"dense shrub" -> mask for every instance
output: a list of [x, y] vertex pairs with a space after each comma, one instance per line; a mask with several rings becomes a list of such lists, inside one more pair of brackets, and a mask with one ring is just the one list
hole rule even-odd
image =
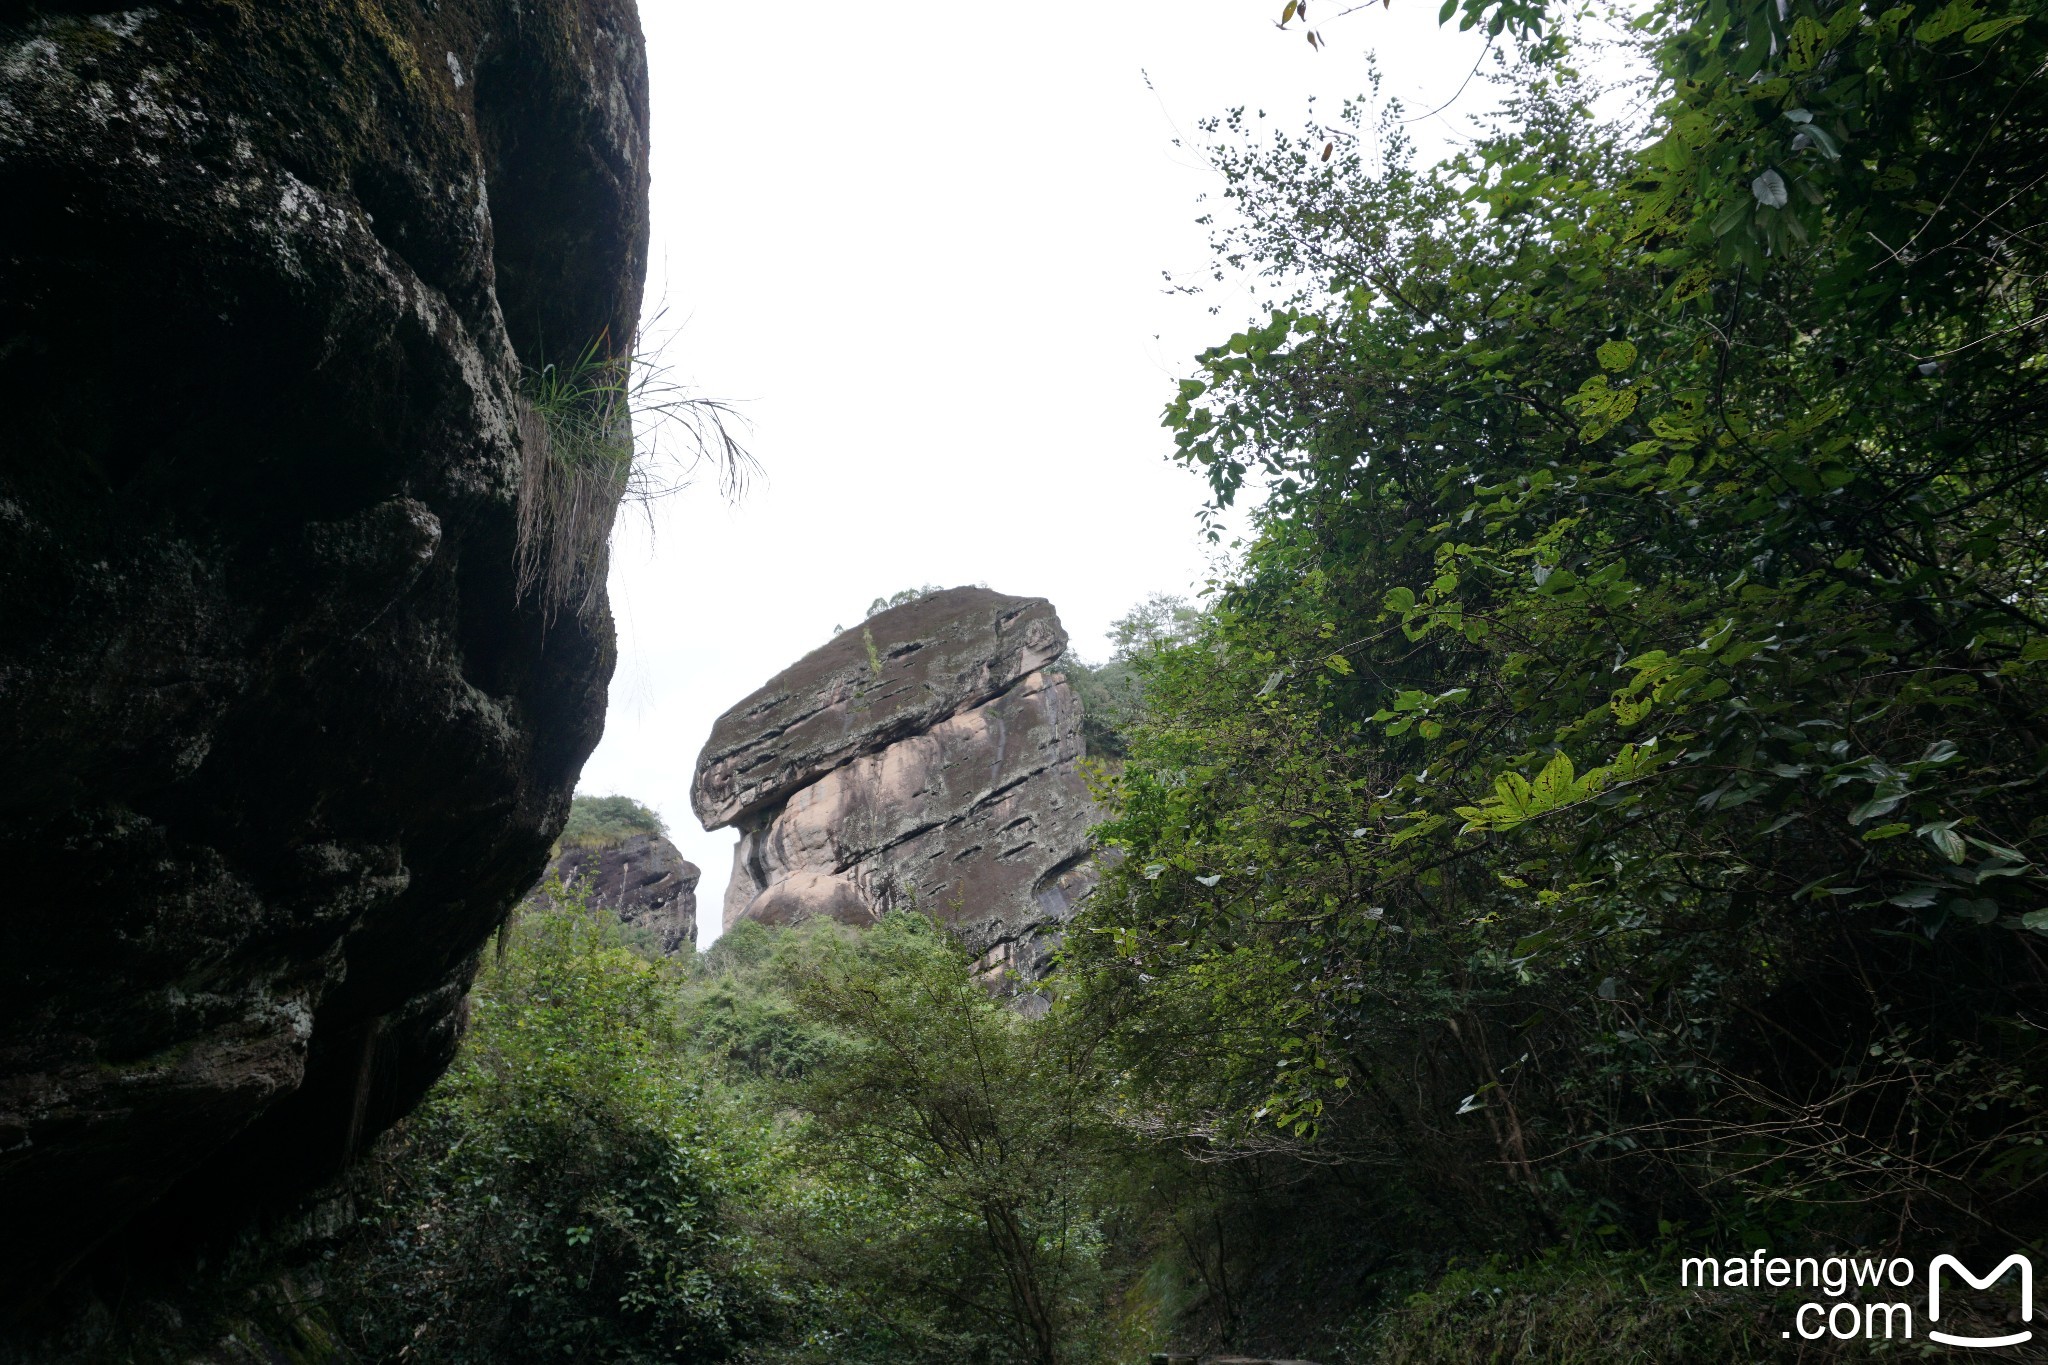
[[613, 795], [600, 797], [578, 796], [573, 799], [569, 818], [558, 841], [558, 847], [585, 847], [599, 849], [614, 847], [637, 835], [663, 836], [667, 831], [659, 816], [650, 808], [628, 797]]
[[612, 921], [567, 895], [524, 913], [472, 994], [470, 1032], [459, 1059], [425, 1104], [380, 1151], [358, 1196], [366, 1224], [332, 1274], [348, 1337], [367, 1358], [451, 1362], [582, 1361], [641, 1362], [725, 1360], [765, 1326], [766, 1295], [731, 1224], [731, 1203], [759, 1197], [748, 1168], [760, 1138], [754, 1125], [709, 1094], [677, 1028], [681, 971], [625, 948]]

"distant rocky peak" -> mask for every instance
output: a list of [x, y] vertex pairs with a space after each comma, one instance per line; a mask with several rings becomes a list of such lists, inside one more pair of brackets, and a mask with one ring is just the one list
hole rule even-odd
[[741, 831], [723, 919], [787, 923], [822, 916], [861, 926], [896, 908], [916, 908], [949, 923], [989, 967], [1039, 977], [1058, 928], [1094, 885], [1088, 834], [1097, 817], [1076, 764], [1083, 753], [1080, 703], [1062, 675], [1050, 669], [1068, 643], [1051, 603], [972, 587], [936, 591], [878, 613], [803, 658], [719, 717], [696, 769], [693, 802], [707, 829], [737, 824]]
[[587, 904], [611, 911], [626, 925], [648, 932], [662, 953], [674, 954], [694, 948], [696, 937], [696, 889], [702, 874], [663, 834], [652, 832], [629, 834], [617, 839], [563, 844], [551, 862], [548, 873], [568, 891], [584, 896]]
[[780, 802], [841, 764], [933, 725], [962, 710], [984, 702], [1061, 657], [1068, 641], [1051, 604], [1044, 599], [1012, 597], [976, 586], [934, 592], [878, 613], [805, 656], [720, 717], [698, 763], [693, 793], [694, 810], [708, 830], [734, 824]]

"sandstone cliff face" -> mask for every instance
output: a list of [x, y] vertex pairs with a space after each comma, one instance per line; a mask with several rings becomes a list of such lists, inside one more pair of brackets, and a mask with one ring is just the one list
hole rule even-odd
[[591, 905], [611, 910], [624, 923], [655, 935], [663, 952], [673, 954], [694, 947], [696, 940], [697, 887], [702, 871], [661, 835], [638, 834], [610, 847], [566, 847], [553, 861], [549, 870], [567, 888], [583, 891]]
[[644, 272], [647, 111], [642, 45], [632, 0], [399, 0], [317, 5], [196, 0], [147, 8], [69, 0], [39, 7], [0, 3], [0, 857], [9, 870], [0, 1014], [0, 1299], [37, 1291], [141, 1209], [214, 1210], [323, 1179], [417, 1099], [450, 1057], [478, 947], [543, 867], [581, 763], [598, 737], [614, 642], [604, 609], [549, 619], [514, 586], [515, 509], [531, 424], [518, 397], [521, 368], [633, 330]]
[[721, 716], [698, 763], [693, 799], [707, 829], [736, 824], [741, 832], [723, 914], [727, 926], [742, 918], [782, 924], [822, 915], [860, 926], [897, 907], [913, 905], [953, 925], [991, 970], [1011, 967], [1027, 980], [1042, 975], [1051, 935], [1093, 886], [1087, 835], [1095, 815], [1075, 763], [1082, 755], [1080, 708], [1064, 678], [1051, 668], [1067, 639], [1049, 602], [962, 587], [880, 613], [800, 661]]

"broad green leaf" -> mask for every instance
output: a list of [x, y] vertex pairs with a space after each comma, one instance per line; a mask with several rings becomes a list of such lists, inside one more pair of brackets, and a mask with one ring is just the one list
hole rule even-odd
[[1932, 44], [1969, 27], [1981, 18], [1982, 11], [1973, 0], [1952, 0], [1914, 30], [1914, 38], [1921, 43]]
[[1979, 44], [1987, 41], [2027, 21], [2028, 15], [2010, 15], [1999, 19], [1973, 25], [1964, 32], [1965, 43]]
[[1786, 59], [1787, 70], [1801, 72], [1811, 69], [1828, 46], [1828, 31], [1822, 24], [1808, 16], [1802, 15], [1794, 21], [1790, 31]]
[[1650, 699], [1632, 700], [1617, 694], [1609, 704], [1618, 724], [1624, 727], [1629, 727], [1641, 721], [1652, 709], [1653, 703]]
[[1575, 775], [1574, 765], [1568, 755], [1561, 752], [1552, 758], [1540, 772], [1531, 789], [1531, 814], [1540, 813], [1554, 808], [1571, 798]]
[[1880, 794], [1869, 799], [1857, 806], [1849, 815], [1848, 824], [1857, 825], [1867, 820], [1887, 814], [1898, 807], [1906, 799], [1903, 791], [1887, 794]]
[[1956, 833], [1953, 821], [1922, 825], [1917, 832], [1931, 844], [1950, 862], [1956, 864], [1962, 863], [1967, 855], [1967, 848], [1963, 837]]

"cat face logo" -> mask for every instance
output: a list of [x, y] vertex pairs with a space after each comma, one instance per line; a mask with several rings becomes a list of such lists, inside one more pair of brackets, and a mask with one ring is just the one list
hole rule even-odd
[[[1941, 1275], [1944, 1267], [1950, 1268], [1973, 1288], [1981, 1290], [1989, 1288], [2015, 1266], [2019, 1271], [2021, 1321], [2032, 1321], [2033, 1283], [2031, 1264], [2026, 1256], [2016, 1253], [2000, 1263], [1984, 1277], [1976, 1276], [1952, 1255], [1944, 1254], [1936, 1257], [1929, 1266], [1929, 1321], [1938, 1321], [1940, 1316]], [[1969, 1348], [1993, 1348], [2019, 1344], [2032, 1339], [2032, 1329], [1997, 1337], [1978, 1337], [1958, 1336], [1930, 1329], [1928, 1338], [1944, 1344]]]

